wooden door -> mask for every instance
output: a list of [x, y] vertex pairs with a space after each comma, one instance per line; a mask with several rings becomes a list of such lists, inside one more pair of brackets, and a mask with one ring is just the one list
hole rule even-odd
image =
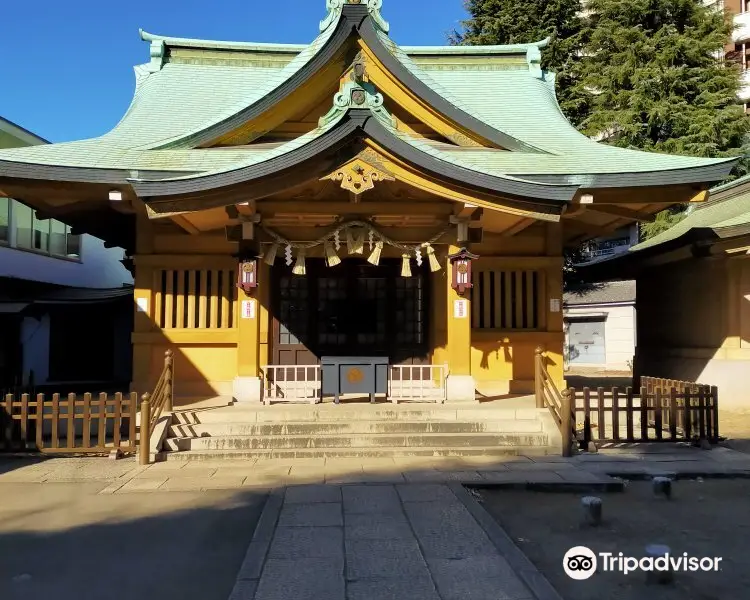
[[287, 267], [274, 268], [276, 274], [272, 296], [274, 365], [317, 364], [321, 356], [386, 356], [394, 364], [428, 364], [428, 276], [420, 270], [408, 278], [400, 277], [400, 261], [385, 260], [377, 268], [363, 260], [348, 258], [336, 267], [326, 267], [322, 260], [308, 259], [306, 276], [294, 276]]
[[308, 347], [311, 338], [310, 317], [313, 311], [309, 289], [309, 279], [303, 276], [296, 276], [289, 272], [281, 273], [277, 272], [273, 287], [273, 364], [282, 366], [291, 365], [314, 365], [319, 363], [318, 358]]

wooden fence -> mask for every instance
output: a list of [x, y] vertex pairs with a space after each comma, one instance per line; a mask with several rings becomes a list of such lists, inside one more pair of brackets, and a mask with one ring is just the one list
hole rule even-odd
[[586, 447], [590, 441], [602, 443], [641, 443], [691, 441], [697, 438], [713, 443], [719, 442], [718, 388], [698, 383], [646, 377], [641, 377], [641, 388], [602, 388], [577, 390], [569, 388], [559, 392], [546, 368], [546, 358], [542, 349], [537, 349], [535, 361], [535, 394], [538, 408], [548, 408], [562, 433], [562, 456], [569, 456], [575, 439]]
[[173, 409], [174, 375], [173, 350], [166, 350], [164, 366], [153, 392], [144, 394], [141, 404], [140, 421], [140, 449], [139, 456], [140, 464], [147, 465], [150, 461], [150, 442], [153, 431], [163, 412], [171, 413]]
[[702, 385], [682, 387], [682, 393], [675, 387], [666, 391], [656, 386], [651, 393], [645, 385], [636, 392], [633, 388], [590, 389], [572, 390], [576, 429], [580, 442], [596, 441], [606, 443], [629, 442], [664, 442], [691, 441], [696, 438], [705, 439], [712, 443], [719, 442], [718, 405], [718, 388]]
[[25, 394], [18, 396], [7, 394], [0, 403], [0, 451], [12, 452], [35, 451], [46, 453], [106, 453], [118, 449], [123, 452], [134, 452], [136, 447], [137, 394], [133, 393], [125, 395], [118, 393], [111, 395], [102, 392], [97, 398], [87, 393], [82, 395], [70, 394], [62, 397], [58, 394], [32, 396]]
[[575, 432], [573, 415], [571, 390], [566, 389], [561, 393], [550, 376], [546, 366], [547, 359], [542, 349], [537, 347], [535, 354], [535, 392], [537, 408], [548, 408], [560, 431], [562, 452], [562, 456], [571, 456], [573, 452], [573, 441], [575, 437]]

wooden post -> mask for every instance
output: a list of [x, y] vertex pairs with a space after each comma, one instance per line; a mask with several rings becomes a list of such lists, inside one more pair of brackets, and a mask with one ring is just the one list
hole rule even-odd
[[699, 389], [698, 398], [698, 407], [699, 429], [699, 433], [700, 439], [706, 439], [706, 407], [707, 405], [706, 400], [705, 387], [701, 386]]
[[59, 448], [59, 420], [60, 416], [59, 407], [59, 403], [60, 393], [54, 393], [52, 399], [52, 443], [51, 447], [55, 449]]
[[164, 410], [167, 412], [173, 412], [174, 385], [173, 378], [174, 369], [173, 364], [173, 351], [170, 349], [165, 352], [165, 389], [164, 387], [165, 399]]
[[114, 412], [113, 435], [113, 444], [115, 451], [119, 448], [121, 444], [122, 411], [122, 393], [117, 392], [114, 397]]
[[21, 399], [20, 429], [21, 435], [21, 449], [27, 449], [28, 427], [28, 416], [29, 394], [22, 394]]
[[590, 388], [584, 386], [583, 391], [583, 409], [584, 415], [583, 426], [584, 442], [587, 448], [590, 441], [592, 441], [591, 412], [590, 392]]
[[718, 386], [711, 386], [712, 410], [713, 417], [712, 422], [712, 432], [710, 442], [716, 444], [719, 440], [719, 418], [718, 395]]
[[543, 379], [542, 370], [544, 367], [544, 359], [543, 350], [541, 347], [537, 347], [535, 351], [535, 386], [536, 408], [545, 408], [545, 401], [543, 393]]
[[91, 448], [91, 402], [92, 394], [87, 392], [88, 393], [84, 393], [83, 406], [82, 440], [82, 444], [83, 448]]
[[663, 412], [663, 395], [662, 388], [660, 387], [656, 389], [654, 407], [655, 405], [654, 417], [654, 423], [656, 438], [658, 441], [662, 441], [663, 437], [663, 422], [662, 418]]
[[137, 404], [137, 392], [131, 392], [129, 397], [128, 412], [128, 444], [134, 453], [136, 446], [136, 426]]
[[640, 391], [641, 399], [640, 407], [641, 427], [641, 437], [640, 441], [648, 441], [648, 411], [649, 395], [646, 387], [641, 387]]
[[693, 422], [691, 410], [692, 406], [692, 386], [685, 387], [683, 412], [684, 414], [684, 436], [687, 441], [691, 441]]
[[678, 422], [677, 411], [677, 388], [671, 386], [670, 391], [669, 399], [670, 405], [670, 415], [669, 420], [670, 436], [673, 441], [677, 441], [677, 426]]
[[36, 448], [41, 451], [44, 447], [43, 440], [44, 416], [44, 395], [39, 393], [36, 397]]
[[97, 425], [98, 423], [97, 447], [102, 448], [106, 446], [106, 433], [107, 411], [107, 403], [108, 395], [102, 391], [99, 396], [99, 409]]
[[75, 431], [75, 406], [77, 398], [76, 394], [69, 392], [67, 402], [67, 448], [73, 449], [76, 445], [75, 442], [76, 438]]
[[620, 440], [619, 410], [619, 388], [613, 387], [611, 391], [612, 395], [612, 439], [616, 441]]
[[603, 441], [606, 437], [606, 432], [605, 399], [604, 387], [597, 387], [597, 410], [598, 432], [598, 438]]
[[140, 445], [139, 452], [141, 465], [148, 465], [150, 461], [150, 394], [147, 393], [142, 396], [141, 411], [140, 436]]
[[633, 391], [632, 387], [626, 387], [626, 441], [630, 442], [634, 442], [634, 414]]
[[572, 446], [573, 442], [573, 430], [575, 417], [573, 409], [573, 404], [574, 400], [572, 391], [569, 387], [562, 391], [561, 421], [562, 453], [563, 457], [568, 457], [572, 456], [573, 452]]

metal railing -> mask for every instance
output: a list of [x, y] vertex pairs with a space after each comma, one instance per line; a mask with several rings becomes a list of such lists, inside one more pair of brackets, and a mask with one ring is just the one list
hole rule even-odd
[[320, 365], [298, 365], [290, 366], [268, 365], [263, 367], [264, 380], [264, 402], [267, 406], [273, 402], [307, 402], [311, 404], [318, 404], [322, 399], [321, 369]]
[[448, 369], [447, 365], [393, 365], [389, 367], [388, 390], [388, 399], [395, 404], [401, 401], [444, 403], [446, 399], [446, 382]]

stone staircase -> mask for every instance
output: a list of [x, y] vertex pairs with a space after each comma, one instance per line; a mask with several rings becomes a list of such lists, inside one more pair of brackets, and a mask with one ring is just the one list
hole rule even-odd
[[340, 457], [369, 457], [373, 458], [423, 456], [446, 457], [560, 454], [559, 432], [548, 411], [534, 408], [533, 397], [466, 405], [344, 403], [340, 404], [252, 406], [243, 404], [210, 409], [176, 410], [160, 460], [261, 459]]

